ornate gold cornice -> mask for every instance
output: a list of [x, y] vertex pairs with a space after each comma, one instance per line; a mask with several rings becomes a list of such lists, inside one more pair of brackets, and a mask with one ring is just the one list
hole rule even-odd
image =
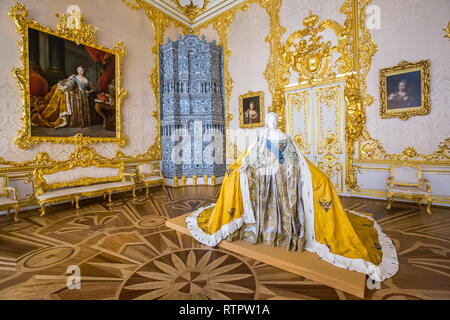
[[412, 147], [406, 147], [400, 154], [390, 154], [386, 152], [382, 144], [379, 140], [372, 138], [366, 126], [363, 130], [362, 139], [365, 142], [360, 145], [360, 160], [371, 160], [374, 162], [381, 162], [392, 161], [406, 163], [413, 163], [417, 162], [426, 163], [430, 165], [437, 165], [446, 163], [450, 163], [450, 137], [444, 139], [438, 146], [436, 151], [428, 154], [421, 154], [417, 152], [416, 148]]
[[178, 8], [188, 17], [191, 22], [196, 18], [203, 12], [205, 11], [207, 6], [211, 1], [207, 0], [204, 0], [203, 5], [201, 8], [194, 4], [191, 0], [189, 4], [182, 6], [179, 1], [180, 0], [170, 0], [174, 3], [175, 3]]

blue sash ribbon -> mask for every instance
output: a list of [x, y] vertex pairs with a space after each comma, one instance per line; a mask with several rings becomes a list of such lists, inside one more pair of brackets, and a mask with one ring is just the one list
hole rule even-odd
[[274, 154], [278, 159], [280, 164], [283, 164], [285, 159], [282, 153], [278, 147], [272, 143], [271, 142], [270, 140], [266, 139], [266, 148]]
[[81, 86], [84, 91], [87, 91], [87, 89], [84, 85], [78, 78], [74, 77], [75, 81]]

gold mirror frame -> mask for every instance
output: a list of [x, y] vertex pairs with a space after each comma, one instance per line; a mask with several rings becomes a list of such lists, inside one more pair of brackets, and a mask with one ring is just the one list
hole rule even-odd
[[[9, 11], [9, 16], [15, 23], [17, 28], [16, 32], [21, 36], [18, 41], [19, 47], [19, 56], [22, 63], [22, 67], [12, 69], [12, 76], [17, 80], [19, 89], [22, 91], [23, 104], [22, 109], [22, 118], [23, 126], [15, 140], [15, 144], [22, 149], [29, 149], [32, 145], [43, 142], [52, 143], [67, 143], [76, 144], [80, 142], [80, 139], [89, 144], [98, 143], [112, 142], [121, 147], [125, 145], [126, 139], [121, 127], [121, 104], [123, 99], [126, 95], [126, 91], [120, 87], [121, 81], [121, 63], [126, 54], [126, 49], [122, 41], [118, 42], [113, 49], [106, 48], [98, 44], [96, 39], [95, 32], [99, 29], [85, 23], [85, 18], [81, 14], [80, 29], [73, 29], [68, 26], [68, 19], [66, 15], [55, 15], [60, 19], [56, 30], [52, 30], [36, 21], [29, 18], [29, 13], [23, 4], [18, 3]], [[28, 29], [30, 28], [77, 43], [82, 44], [113, 54], [116, 60], [115, 80], [116, 82], [116, 137], [112, 138], [98, 137], [87, 137], [80, 134], [70, 137], [47, 137], [31, 136], [30, 97], [29, 72], [29, 58]]]
[[[393, 118], [398, 118], [406, 121], [409, 117], [429, 114], [431, 110], [430, 97], [430, 60], [423, 60], [413, 63], [403, 60], [398, 65], [391, 67], [380, 69], [379, 74], [380, 109], [380, 116], [382, 119]], [[400, 108], [392, 110], [388, 110], [387, 105], [388, 92], [387, 91], [387, 77], [413, 71], [421, 71], [421, 105], [416, 107]]]

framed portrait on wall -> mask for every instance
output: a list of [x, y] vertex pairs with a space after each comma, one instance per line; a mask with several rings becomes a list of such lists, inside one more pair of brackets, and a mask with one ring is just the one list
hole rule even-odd
[[86, 137], [109, 138], [116, 138], [116, 112], [115, 103], [116, 99], [115, 76], [115, 54], [78, 43], [34, 29], [28, 27], [29, 53], [29, 70], [31, 133], [31, 137], [71, 137], [80, 132]]
[[25, 6], [18, 4], [11, 11], [9, 15], [17, 25], [17, 31], [22, 38], [19, 42], [22, 67], [14, 68], [11, 75], [17, 80], [22, 91], [23, 103], [22, 115], [23, 127], [14, 141], [21, 149], [27, 149], [37, 143], [96, 143], [113, 142], [122, 147], [126, 141], [121, 127], [121, 103], [127, 92], [121, 86], [121, 64], [126, 52], [123, 42], [119, 41], [114, 48], [107, 48], [97, 43], [95, 33], [97, 29], [85, 23], [84, 16], [80, 14], [80, 24], [68, 25], [69, 18], [74, 16], [57, 15], [60, 19], [55, 31], [30, 18]]
[[248, 93], [239, 96], [239, 104], [240, 108], [239, 112], [240, 120], [240, 128], [249, 128], [260, 127], [264, 126], [264, 114], [265, 110], [264, 105], [264, 94], [262, 91], [254, 92], [249, 91]]
[[429, 72], [430, 64], [429, 60], [424, 60], [413, 63], [402, 60], [398, 65], [392, 67], [381, 69], [379, 73], [380, 81], [380, 114], [381, 118], [398, 118], [405, 120], [412, 116], [423, 115], [429, 114], [431, 109], [430, 102], [430, 77]]

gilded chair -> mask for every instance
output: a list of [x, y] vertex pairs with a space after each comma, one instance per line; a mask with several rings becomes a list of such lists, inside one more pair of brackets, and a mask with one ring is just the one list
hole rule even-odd
[[[390, 177], [387, 178], [387, 209], [389, 210], [391, 207], [395, 197], [413, 200], [417, 200], [419, 207], [423, 199], [427, 199], [427, 211], [428, 215], [431, 215], [431, 210], [432, 198], [430, 190], [430, 184], [428, 179], [422, 179], [422, 169], [420, 166], [406, 165], [393, 165], [391, 169]], [[426, 187], [424, 189], [424, 182]]]
[[141, 162], [136, 167], [138, 176], [140, 180], [145, 184], [146, 190], [146, 196], [149, 192], [149, 185], [157, 184], [161, 184], [164, 190], [165, 188], [165, 180], [163, 176], [161, 170], [159, 163]]
[[0, 211], [7, 209], [7, 215], [10, 220], [10, 209], [14, 207], [15, 211], [14, 218], [15, 222], [19, 221], [18, 215], [19, 213], [19, 204], [17, 194], [17, 189], [8, 186], [8, 176], [0, 176]]

